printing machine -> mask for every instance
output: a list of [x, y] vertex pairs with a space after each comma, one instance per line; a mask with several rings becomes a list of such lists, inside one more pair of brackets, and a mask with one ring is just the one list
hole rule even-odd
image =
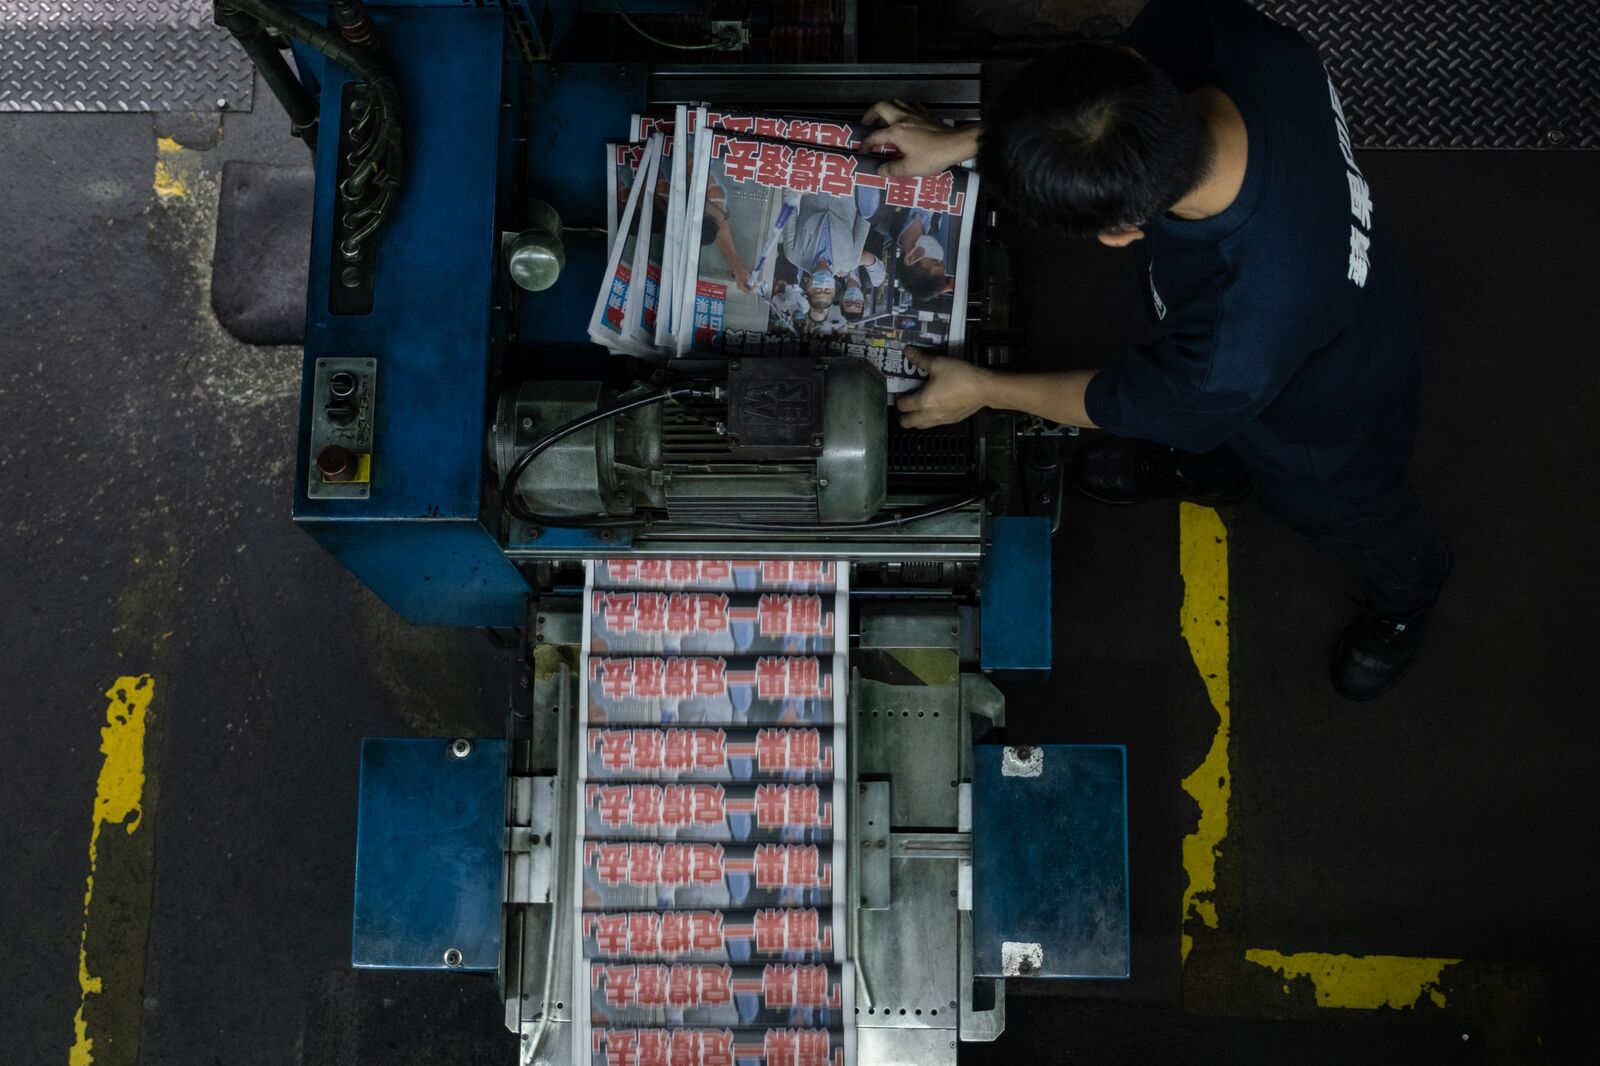
[[[572, 916], [561, 863], [576, 792], [577, 673], [585, 560], [616, 558], [834, 559], [848, 569], [850, 590], [846, 892], [856, 1057], [861, 1063], [955, 1063], [961, 1041], [993, 1041], [1004, 1029], [1006, 980], [1128, 976], [1125, 755], [1119, 747], [1004, 745], [1005, 702], [991, 679], [1050, 668], [1050, 556], [1069, 430], [988, 410], [959, 426], [908, 432], [886, 415], [882, 379], [863, 363], [736, 365], [701, 359], [652, 362], [608, 354], [585, 339], [588, 316], [605, 263], [603, 143], [625, 136], [630, 113], [682, 103], [852, 116], [884, 96], [922, 100], [950, 119], [976, 119], [983, 77], [976, 63], [879, 63], [870, 21], [852, 0], [740, 2], [717, 0], [373, 0], [350, 2], [220, 0], [217, 18], [238, 36], [315, 154], [316, 188], [293, 518], [399, 615], [415, 625], [481, 627], [507, 641], [518, 662], [505, 738], [370, 738], [362, 744], [353, 965], [492, 973], [526, 1064], [589, 1061], [573, 1054], [572, 943], [552, 933]], [[817, 376], [813, 439], [751, 459], [707, 427], [730, 421], [727, 397], [758, 377]], [[1014, 361], [1007, 263], [982, 211], [974, 241], [965, 359], [996, 367]], [[691, 403], [604, 414], [638, 396], [692, 383]], [[660, 44], [694, 39], [708, 46], [691, 53]], [[536, 442], [539, 461], [514, 466]]]

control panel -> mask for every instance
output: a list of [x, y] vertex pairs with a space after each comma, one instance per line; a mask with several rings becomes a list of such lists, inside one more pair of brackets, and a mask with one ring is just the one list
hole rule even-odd
[[307, 493], [310, 498], [368, 498], [373, 470], [373, 436], [376, 382], [376, 360], [369, 358], [320, 358], [316, 362], [312, 404]]

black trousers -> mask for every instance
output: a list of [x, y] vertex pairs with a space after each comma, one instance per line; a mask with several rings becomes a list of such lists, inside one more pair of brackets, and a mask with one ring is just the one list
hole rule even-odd
[[[1350, 565], [1368, 586], [1373, 609], [1385, 615], [1406, 615], [1431, 605], [1444, 578], [1447, 556], [1444, 545], [1409, 481], [1403, 481], [1394, 488], [1378, 494], [1362, 507], [1339, 507], [1337, 514], [1313, 515], [1303, 504], [1288, 506], [1258, 484], [1257, 498], [1264, 510], [1307, 539], [1317, 549]], [[1225, 449], [1205, 455], [1178, 452], [1180, 471], [1192, 482], [1221, 489], [1233, 486], [1250, 476], [1247, 467]]]

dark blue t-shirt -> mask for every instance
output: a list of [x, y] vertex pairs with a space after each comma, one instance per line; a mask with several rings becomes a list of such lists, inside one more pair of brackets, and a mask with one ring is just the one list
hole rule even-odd
[[1417, 293], [1351, 151], [1349, 131], [1335, 90], [1315, 50], [1298, 35], [1237, 0], [1152, 0], [1123, 39], [1187, 90], [1211, 85], [1229, 96], [1246, 122], [1248, 166], [1237, 200], [1219, 216], [1192, 222], [1163, 216], [1144, 226], [1148, 284], [1147, 302], [1154, 337], [1093, 378], [1085, 398], [1089, 416], [1104, 429], [1198, 453], [1225, 446], [1249, 466], [1264, 505], [1302, 527], [1331, 526], [1360, 514], [1365, 504], [1403, 479], [1416, 428], [1420, 334]]

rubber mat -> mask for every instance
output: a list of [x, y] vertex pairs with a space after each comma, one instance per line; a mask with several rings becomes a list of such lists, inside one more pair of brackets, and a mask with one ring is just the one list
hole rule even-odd
[[245, 53], [224, 29], [214, 25], [210, 0], [0, 0], [0, 111], [69, 112], [125, 111], [130, 112], [248, 110], [252, 107], [253, 71]]
[[1590, 0], [1526, 0], [1510, 5], [1498, 0], [1414, 0], [1378, 5], [1368, 0], [1254, 0], [1259, 9], [1302, 32], [1319, 47], [1344, 98], [1358, 145], [1389, 148], [1600, 149], [1600, 4]]
[[303, 344], [305, 323], [314, 182], [312, 168], [231, 161], [224, 163], [212, 276], [212, 308], [226, 331], [249, 345]]

